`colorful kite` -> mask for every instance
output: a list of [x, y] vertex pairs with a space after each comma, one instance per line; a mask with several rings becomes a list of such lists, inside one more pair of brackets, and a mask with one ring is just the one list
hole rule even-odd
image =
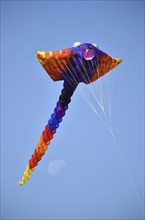
[[47, 149], [50, 142], [64, 116], [69, 104], [71, 100], [71, 96], [72, 96], [79, 83], [82, 82], [88, 84], [93, 82], [108, 72], [113, 69], [123, 61], [119, 58], [113, 58], [108, 55], [99, 49], [97, 45], [88, 43], [81, 44], [77, 41], [73, 46], [73, 47], [65, 49], [52, 52], [48, 51], [49, 52], [37, 52], [36, 55], [39, 61], [42, 65], [48, 74], [54, 81], [63, 80], [63, 88], [60, 96], [53, 113], [50, 118], [47, 125], [42, 133], [33, 154], [30, 159], [24, 172], [24, 174], [19, 184], [22, 185], [29, 179], [31, 174], [34, 170], [38, 163], [41, 159]]

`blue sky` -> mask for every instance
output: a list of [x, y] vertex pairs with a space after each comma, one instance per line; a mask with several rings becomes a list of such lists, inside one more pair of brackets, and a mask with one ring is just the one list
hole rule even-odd
[[[1, 1], [1, 219], [145, 219], [142, 206], [144, 202], [144, 82], [144, 1], [138, 1], [10, 1]], [[97, 43], [102, 50], [114, 57], [121, 57], [124, 62], [114, 70], [112, 109], [112, 115], [113, 133], [118, 144], [115, 144], [111, 135], [96, 115], [81, 98], [77, 90], [73, 96], [68, 110], [46, 154], [27, 183], [21, 188], [18, 184], [28, 161], [34, 149], [44, 127], [54, 109], [62, 88], [62, 82], [53, 82], [47, 75], [34, 55], [36, 51], [56, 50], [70, 47], [75, 41]], [[59, 164], [57, 175], [51, 175], [50, 168], [56, 160]], [[100, 111], [97, 105], [95, 110]], [[108, 80], [107, 76], [102, 80]], [[86, 90], [88, 95], [90, 90]], [[84, 90], [87, 86], [83, 85]]]

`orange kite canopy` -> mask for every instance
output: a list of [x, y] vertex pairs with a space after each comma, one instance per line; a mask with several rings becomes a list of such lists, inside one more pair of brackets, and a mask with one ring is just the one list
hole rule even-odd
[[[73, 78], [74, 77], [78, 82], [78, 76], [81, 81], [87, 84], [92, 82], [96, 80], [100, 77], [104, 75], [108, 72], [113, 69], [122, 62], [122, 58], [114, 58], [102, 51], [92, 44], [77, 44], [77, 46], [75, 47], [59, 50], [53, 52], [47, 51], [49, 52], [43, 52], [37, 51], [36, 55], [39, 61], [42, 65], [50, 77], [55, 81], [62, 80], [71, 72]], [[89, 77], [89, 80], [83, 81], [81, 76], [79, 77], [81, 73], [83, 76], [86, 71]], [[90, 54], [91, 58], [88, 58]], [[91, 74], [90, 71], [90, 67], [91, 69]]]

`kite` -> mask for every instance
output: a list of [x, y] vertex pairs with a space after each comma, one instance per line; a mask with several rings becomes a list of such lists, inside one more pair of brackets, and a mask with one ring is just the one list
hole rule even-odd
[[72, 96], [79, 83], [83, 82], [84, 83], [89, 84], [95, 81], [113, 69], [122, 62], [122, 58], [114, 58], [110, 56], [104, 52], [100, 50], [96, 44], [84, 43], [82, 44], [77, 42], [70, 48], [64, 49], [51, 52], [52, 51], [44, 52], [39, 51], [35, 53], [39, 61], [46, 71], [51, 78], [55, 81], [63, 80], [63, 88], [59, 97], [59, 99], [53, 112], [40, 137], [36, 147], [28, 163], [23, 176], [19, 183], [21, 185], [25, 184], [25, 183], [30, 177], [35, 168], [47, 149], [56, 131], [64, 116], [67, 109], [68, 109], [68, 105], [71, 101]]

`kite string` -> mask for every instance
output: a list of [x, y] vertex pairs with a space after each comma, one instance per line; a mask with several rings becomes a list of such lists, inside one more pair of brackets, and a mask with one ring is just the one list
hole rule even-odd
[[[61, 64], [59, 60], [58, 61], [58, 62], [63, 69], [65, 73], [66, 72], [66, 74], [69, 78], [70, 80], [67, 79], [67, 77], [65, 77], [65, 74], [63, 76], [66, 81], [73, 87], [71, 88], [76, 88], [77, 83], [76, 85], [73, 81], [73, 83], [70, 81], [72, 81], [70, 77], [69, 77], [65, 69], [62, 64]], [[57, 68], [58, 72], [62, 73], [61, 72], [61, 70], [59, 69], [57, 64], [52, 60], [52, 61]]]
[[[81, 86], [80, 84], [79, 89], [82, 93], [85, 98], [86, 101], [93, 111], [97, 114], [98, 114], [98, 113], [93, 105], [89, 99], [87, 95]], [[74, 68], [71, 63], [69, 59], [68, 59], [70, 64], [72, 67], [73, 71], [76, 76], [78, 80], [79, 83], [79, 78], [76, 73]], [[71, 75], [74, 80], [75, 82], [76, 80], [76, 79], [73, 74], [69, 68], [68, 66], [69, 71]], [[76, 62], [76, 64], [78, 67], [79, 69], [79, 67], [76, 61], [75, 60], [75, 58], [73, 58], [75, 62]], [[65, 64], [66, 66], [66, 63]]]
[[[85, 100], [89, 105], [94, 112], [94, 113], [98, 115], [99, 118], [102, 122], [106, 128], [110, 130], [111, 129], [108, 121], [106, 116], [105, 114], [106, 124], [105, 121], [103, 119], [98, 113], [96, 109], [85, 92], [85, 90], [83, 90], [83, 89], [80, 85], [79, 89], [80, 89], [82, 93], [85, 98]], [[83, 74], [78, 64], [75, 59], [76, 58], [73, 58], [76, 64], [81, 75], [83, 75]], [[90, 88], [90, 89], [96, 100], [97, 102], [97, 97], [95, 95], [93, 91], [94, 90]], [[83, 65], [83, 67], [86, 72], [87, 77], [88, 77], [88, 81], [90, 81], [89, 77], [87, 73], [87, 71], [85, 67]], [[75, 81], [75, 79], [72, 72], [70, 70], [69, 68], [69, 70], [71, 74], [71, 75], [74, 79]], [[75, 75], [75, 71], [72, 65], [72, 68], [74, 72]], [[70, 65], [71, 63], [69, 59]]]
[[[112, 127], [112, 118], [110, 113], [110, 127], [108, 127], [106, 126], [113, 139], [113, 140], [115, 147], [116, 148], [120, 158], [125, 171], [129, 179], [130, 183], [132, 186], [134, 192], [143, 211], [145, 214], [145, 211], [144, 206], [139, 194], [135, 184], [131, 175], [127, 164], [120, 149], [119, 145], [115, 137]], [[105, 107], [103, 113], [104, 111], [104, 115], [106, 119], [107, 117], [107, 115], [105, 113]]]
[[117, 141], [113, 132], [112, 130], [110, 133], [113, 139], [114, 143], [115, 146], [118, 152], [122, 163], [128, 177], [134, 191], [137, 197], [139, 203], [144, 213], [145, 213], [145, 210], [144, 205], [137, 190], [136, 186], [131, 175], [127, 164], [120, 149], [119, 145]]
[[[104, 121], [101, 120], [111, 135], [113, 139], [114, 144], [117, 151], [121, 160], [122, 164], [127, 175], [131, 185], [136, 196], [141, 207], [141, 208], [145, 214], [145, 210], [144, 205], [141, 199], [135, 184], [131, 175], [127, 164], [120, 149], [119, 145], [117, 141], [113, 132], [113, 131], [112, 127], [110, 127], [106, 126], [106, 122], [105, 124]], [[98, 113], [97, 116], [100, 118], [98, 119], [102, 119]], [[104, 116], [107, 117], [105, 113], [104, 112]], [[95, 110], [94, 111], [96, 114]]]
[[[112, 127], [111, 111], [112, 98], [113, 88], [114, 76], [113, 79], [111, 91], [109, 95], [110, 95], [110, 101], [108, 98], [108, 102], [110, 105], [110, 113], [109, 111], [110, 119], [110, 127], [105, 126], [109, 129], [108, 130], [110, 133], [113, 139], [114, 144], [119, 154], [121, 161], [123, 165], [124, 169], [125, 170], [130, 182], [135, 193], [137, 197], [139, 203], [144, 213], [145, 213], [145, 211], [143, 203], [138, 192], [135, 184], [130, 173], [128, 166], [125, 160], [121, 151], [118, 143], [113, 132]], [[106, 119], [107, 119], [107, 116], [105, 112], [105, 108], [101, 110], [103, 111], [103, 112]]]
[[[88, 74], [86, 69], [83, 64], [82, 64], [87, 76], [88, 80], [90, 84], [89, 83], [90, 87], [88, 88], [90, 88], [92, 93], [95, 98], [95, 100], [101, 109], [104, 115], [104, 117], [106, 121], [106, 125], [111, 132], [112, 127], [111, 129], [111, 124], [108, 119], [105, 111], [105, 107], [103, 103], [104, 102], [103, 99], [103, 95], [102, 94], [104, 93], [101, 92], [102, 99], [99, 99], [102, 100], [102, 105], [100, 104], [98, 98], [97, 100], [97, 96], [94, 94], [93, 87]], [[95, 70], [94, 65], [92, 63], [93, 71], [94, 73]], [[91, 70], [90, 64], [88, 61], [88, 65], [90, 69], [91, 72]], [[101, 89], [102, 91], [102, 87], [101, 85]], [[97, 76], [100, 77], [100, 75]], [[81, 60], [80, 62], [82, 63]], [[92, 86], [92, 90], [91, 88]], [[97, 69], [97, 66], [96, 67]]]
[[98, 77], [97, 81], [98, 83], [97, 84], [93, 84], [96, 92], [97, 92], [99, 99], [99, 100], [101, 104], [102, 108], [104, 108], [103, 94], [102, 89], [103, 91], [102, 87], [103, 89], [102, 84], [102, 82], [100, 78], [101, 76], [99, 72], [97, 66], [98, 68], [99, 63], [98, 65], [98, 59], [97, 62], [93, 62], [93, 60], [90, 61], [93, 63], [93, 67], [94, 73], [96, 70], [97, 74], [97, 78]]
[[[90, 90], [96, 101], [102, 110], [102, 107], [98, 99], [97, 100], [97, 95], [95, 94], [94, 89], [91, 82], [87, 71], [86, 68], [80, 58], [79, 59], [81, 64], [86, 74], [88, 82], [90, 83], [88, 86]], [[83, 75], [82, 71], [80, 70], [82, 75]], [[90, 67], [90, 66], [89, 65], [89, 67]], [[87, 83], [87, 82], [86, 81], [86, 83]]]
[[[85, 99], [88, 104], [96, 114], [98, 114], [95, 108], [89, 99], [87, 95], [81, 86], [81, 84], [79, 88], [79, 89], [82, 93], [85, 98]], [[70, 63], [71, 67], [72, 66], [73, 72], [71, 71], [65, 62], [64, 63], [69, 71], [73, 79], [76, 83], [79, 83], [79, 79], [76, 73], [74, 68], [73, 67], [69, 59], [68, 59]], [[77, 77], [78, 81], [76, 79], [73, 74], [74, 71], [74, 73]], [[64, 69], [66, 73], [69, 77], [69, 75], [67, 73], [68, 72]], [[77, 62], [76, 63], [78, 66]], [[75, 59], [74, 60], [75, 62]], [[61, 66], [61, 63], [60, 64]]]
[[[129, 169], [125, 160], [123, 156], [117, 141], [116, 140], [116, 139], [113, 132], [112, 128], [111, 111], [112, 96], [113, 90], [113, 82], [112, 85], [111, 91], [109, 95], [106, 94], [108, 99], [108, 104], [110, 104], [109, 114], [110, 116], [110, 123], [109, 125], [109, 121], [105, 112], [105, 108], [101, 108], [102, 112], [103, 111], [106, 121], [108, 125], [109, 126], [106, 126], [112, 137], [116, 148], [118, 152], [122, 163], [128, 177], [131, 184], [136, 195], [139, 202], [144, 213], [145, 213], [145, 210], [141, 199], [138, 192], [135, 184], [130, 173]], [[86, 69], [83, 64], [81, 60], [80, 59], [81, 64], [85, 71], [89, 82], [90, 82], [90, 79]], [[95, 95], [92, 87], [91, 86], [89, 87], [94, 97], [98, 104], [98, 102], [96, 99], [98, 97]], [[96, 113], [95, 109], [93, 109], [95, 113]], [[98, 112], [97, 115], [98, 116], [99, 116]], [[90, 65], [89, 62], [88, 64]], [[91, 70], [90, 66], [89, 67]], [[102, 90], [102, 85], [101, 88]], [[110, 100], [109, 98], [110, 95]], [[81, 72], [82, 74], [82, 71]], [[102, 95], [102, 92], [101, 93]]]
[[[106, 124], [105, 121], [103, 119], [98, 113], [92, 102], [90, 100], [85, 91], [81, 86], [81, 84], [79, 88], [79, 89], [83, 95], [83, 98], [80, 94], [79, 94], [83, 99], [84, 96], [84, 98], [86, 102], [91, 108], [95, 113], [96, 114], [97, 114], [99, 118], [107, 129], [111, 130], [110, 125], [105, 114], [106, 113], [104, 113], [106, 121]], [[70, 69], [65, 62], [63, 62], [69, 71], [74, 81], [78, 83], [79, 81], [79, 79], [75, 71], [75, 70], [72, 65], [69, 59], [68, 60], [69, 62], [72, 67], [73, 71], [73, 72]], [[74, 57], [73, 58], [73, 59], [79, 71], [82, 76], [84, 75], [79, 66]], [[89, 87], [96, 100], [97, 101], [97, 98], [95, 95], [96, 94], [92, 91], [94, 90]], [[84, 69], [88, 78], [88, 81], [90, 81], [89, 76], [88, 76], [86, 68], [83, 66]], [[78, 79], [78, 81], [76, 81], [76, 79], [73, 74], [74, 71], [75, 76], [76, 75]], [[68, 74], [66, 70], [64, 68], [64, 70], [66, 73], [67, 74]], [[100, 107], [102, 110], [103, 112], [103, 109], [101, 107], [100, 105]], [[80, 62], [82, 63], [81, 60]], [[99, 106], [99, 103], [97, 102], [98, 103]], [[61, 63], [60, 64], [61, 66]]]

